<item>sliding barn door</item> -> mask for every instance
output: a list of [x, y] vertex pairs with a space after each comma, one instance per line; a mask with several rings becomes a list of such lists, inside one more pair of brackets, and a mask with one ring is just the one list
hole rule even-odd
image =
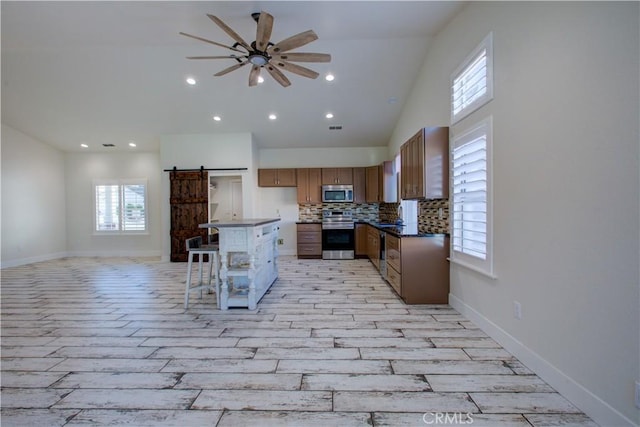
[[171, 254], [170, 258], [172, 262], [186, 262], [188, 256], [185, 246], [186, 239], [197, 236], [202, 236], [203, 242], [207, 242], [207, 229], [200, 229], [197, 225], [208, 222], [208, 173], [204, 171], [171, 171], [170, 176], [170, 187], [171, 227], [170, 231], [171, 239]]

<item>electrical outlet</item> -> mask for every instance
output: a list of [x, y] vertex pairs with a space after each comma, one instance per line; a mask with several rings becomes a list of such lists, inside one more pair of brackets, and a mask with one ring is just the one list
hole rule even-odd
[[514, 317], [515, 319], [520, 320], [522, 319], [522, 310], [521, 305], [518, 301], [514, 301], [513, 303]]
[[635, 384], [635, 406], [640, 409], [640, 381], [636, 381]]
[[279, 246], [280, 245], [283, 245], [284, 243], [284, 239], [280, 238], [279, 238], [277, 242]]

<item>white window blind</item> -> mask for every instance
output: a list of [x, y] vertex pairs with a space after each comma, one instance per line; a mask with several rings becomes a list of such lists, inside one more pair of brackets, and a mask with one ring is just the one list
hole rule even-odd
[[491, 225], [491, 172], [490, 167], [491, 117], [477, 125], [467, 132], [453, 139], [452, 154], [452, 243], [452, 257], [459, 261], [472, 265], [492, 275], [491, 254], [492, 250]]
[[95, 232], [102, 232], [117, 233], [120, 232], [145, 232], [147, 228], [146, 187], [146, 183], [129, 181], [123, 182], [94, 183], [95, 195]]
[[451, 79], [451, 122], [454, 123], [492, 99], [493, 95], [493, 74], [492, 33], [490, 33], [482, 42], [465, 60], [454, 72]]

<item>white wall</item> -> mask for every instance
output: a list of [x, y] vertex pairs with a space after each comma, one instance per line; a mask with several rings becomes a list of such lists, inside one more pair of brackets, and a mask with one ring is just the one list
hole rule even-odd
[[1, 170], [1, 238], [1, 267], [8, 267], [65, 256], [66, 250], [65, 190], [64, 169], [64, 157], [61, 152], [30, 137], [2, 123]]
[[[640, 424], [640, 413], [633, 403], [635, 381], [640, 379], [639, 212], [639, 3], [527, 2], [470, 2], [434, 40], [409, 101], [394, 132], [388, 151], [395, 154], [403, 141], [423, 125], [446, 125], [449, 121], [449, 80], [451, 72], [490, 31], [494, 31], [495, 99], [452, 130], [493, 114], [494, 179], [495, 271], [499, 279], [493, 280], [453, 264], [451, 268], [451, 303], [478, 324], [599, 423], [606, 426]], [[513, 318], [513, 300], [522, 303], [522, 321]]]
[[[140, 153], [132, 152], [98, 153], [66, 153], [65, 163], [67, 196], [66, 214], [68, 227], [68, 235], [67, 250], [70, 255], [77, 256], [160, 256], [161, 229], [160, 200], [161, 191], [160, 184], [161, 171], [158, 153]], [[147, 180], [148, 233], [139, 235], [94, 235], [93, 208], [94, 199], [93, 190], [93, 180], [98, 179], [137, 179], [142, 178]]]
[[[242, 180], [243, 202], [243, 217], [250, 217], [260, 216], [256, 205], [257, 167], [255, 159], [257, 152], [251, 133], [229, 133], [227, 134], [199, 134], [165, 135], [160, 138], [160, 156], [161, 170], [176, 168], [180, 169], [217, 168], [246, 168], [246, 171], [226, 171], [214, 172], [218, 176], [240, 176]], [[164, 260], [168, 260], [170, 255], [170, 239], [169, 172], [162, 172], [161, 181], [162, 193], [161, 197], [162, 203], [161, 207], [162, 225], [162, 256]]]
[[319, 167], [355, 167], [370, 166], [379, 164], [386, 160], [391, 160], [387, 157], [388, 147], [337, 147], [335, 148], [308, 148], [286, 149], [261, 149], [259, 152], [259, 168], [296, 168]]

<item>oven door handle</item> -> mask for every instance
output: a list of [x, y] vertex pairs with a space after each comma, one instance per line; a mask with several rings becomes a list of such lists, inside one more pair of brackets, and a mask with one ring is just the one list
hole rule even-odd
[[325, 230], [347, 230], [354, 229], [354, 225], [352, 224], [322, 224], [322, 229]]

